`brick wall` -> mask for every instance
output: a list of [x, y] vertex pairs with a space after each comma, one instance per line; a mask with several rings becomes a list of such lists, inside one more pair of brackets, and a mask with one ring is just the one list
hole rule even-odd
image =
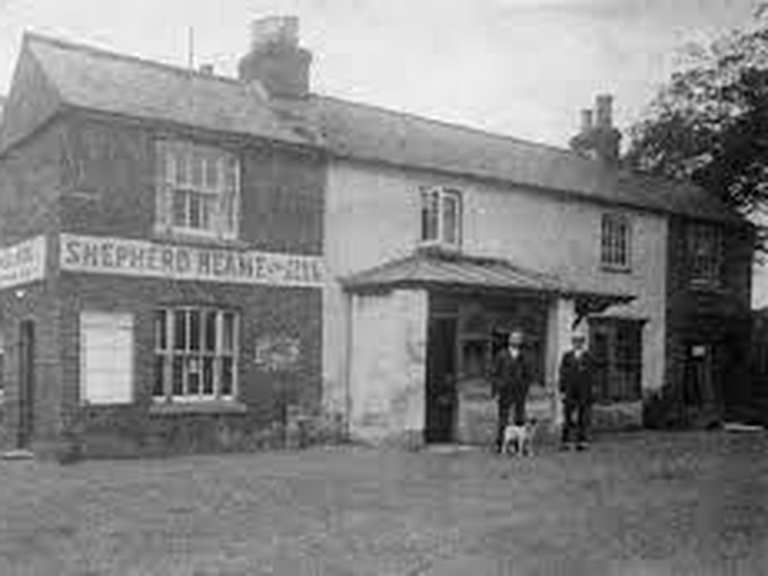
[[713, 368], [721, 402], [727, 404], [735, 402], [741, 395], [740, 385], [748, 380], [746, 371], [749, 346], [749, 314], [751, 298], [751, 272], [753, 248], [753, 237], [750, 228], [723, 227], [723, 240], [724, 246], [722, 284], [717, 288], [694, 288], [689, 284], [690, 264], [686, 244], [686, 219], [672, 216], [669, 227], [667, 290], [666, 382], [673, 397], [681, 402], [686, 358], [689, 353], [688, 344], [695, 342], [716, 347], [718, 351]]
[[[58, 322], [58, 308], [56, 296], [56, 282], [50, 259], [46, 268], [46, 280], [0, 291], [0, 326], [4, 333], [4, 366], [3, 370], [4, 396], [2, 407], [5, 432], [3, 440], [6, 448], [15, 445], [17, 436], [16, 432], [19, 418], [19, 325], [22, 320], [32, 320], [35, 327], [34, 419], [33, 433], [38, 440], [44, 442], [56, 437], [60, 427], [59, 401]], [[32, 138], [5, 152], [0, 158], [0, 246], [8, 246], [44, 233], [55, 232], [58, 227], [58, 204], [62, 124], [57, 122], [49, 124]]]
[[323, 158], [317, 153], [197, 131], [156, 128], [135, 122], [78, 114], [72, 116], [67, 125], [66, 139], [71, 153], [62, 173], [64, 192], [62, 200], [62, 228], [66, 232], [127, 237], [150, 238], [153, 234], [155, 211], [155, 138], [177, 138], [220, 147], [238, 154], [241, 160], [241, 211], [240, 240], [252, 248], [266, 251], [322, 254], [322, 245], [325, 174]]
[[[5, 245], [43, 233], [49, 234], [48, 279], [26, 290], [22, 299], [13, 289], [0, 294], [6, 340], [5, 382], [6, 386], [5, 419], [7, 429], [13, 431], [18, 421], [18, 323], [23, 319], [35, 319], [37, 343], [36, 349], [35, 446], [54, 444], [56, 451], [73, 438], [82, 443], [89, 454], [147, 451], [171, 452], [228, 448], [239, 449], [261, 445], [279, 435], [285, 403], [302, 404], [306, 412], [318, 409], [321, 395], [322, 295], [319, 289], [216, 284], [59, 273], [56, 236], [59, 232], [152, 239], [155, 213], [154, 136], [189, 138], [207, 144], [219, 144], [240, 154], [243, 168], [241, 194], [241, 235], [236, 248], [321, 255], [325, 180], [323, 159], [315, 153], [187, 130], [180, 130], [76, 112], [46, 127], [0, 161], [0, 237]], [[150, 409], [153, 360], [152, 321], [155, 307], [175, 305], [215, 305], [239, 310], [241, 319], [239, 371], [241, 399], [246, 411], [158, 414]], [[83, 408], [80, 403], [79, 313], [86, 310], [131, 312], [134, 316], [135, 404], [112, 408]], [[278, 372], [253, 362], [257, 338], [286, 337], [299, 340], [300, 357], [295, 364]]]
[[[320, 397], [321, 317], [321, 294], [315, 289], [258, 287], [87, 276], [64, 273], [61, 282], [61, 356], [64, 420], [76, 423], [90, 452], [133, 450], [144, 448], [173, 451], [222, 448], [243, 448], [258, 442], [274, 424], [281, 424], [283, 403], [299, 404], [310, 410], [318, 406]], [[154, 359], [153, 315], [156, 308], [181, 304], [224, 307], [240, 311], [239, 399], [246, 407], [246, 413], [152, 413], [151, 391]], [[120, 407], [80, 407], [79, 388], [80, 378], [79, 315], [84, 310], [128, 312], [134, 315], [134, 404]], [[298, 340], [300, 353], [298, 361], [286, 370], [275, 372], [255, 362], [256, 341], [264, 337], [277, 338], [286, 337]]]

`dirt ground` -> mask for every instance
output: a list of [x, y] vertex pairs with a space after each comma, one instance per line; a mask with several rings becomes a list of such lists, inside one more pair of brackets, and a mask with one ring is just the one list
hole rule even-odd
[[411, 453], [348, 447], [324, 448], [293, 452], [183, 457], [161, 460], [90, 461], [71, 466], [31, 461], [0, 461], [0, 575], [140, 574], [145, 575], [368, 575], [643, 574], [768, 574], [768, 434], [702, 433], [635, 433], [601, 439], [586, 453], [560, 453], [548, 448], [530, 460], [503, 458], [478, 450], [434, 450]]

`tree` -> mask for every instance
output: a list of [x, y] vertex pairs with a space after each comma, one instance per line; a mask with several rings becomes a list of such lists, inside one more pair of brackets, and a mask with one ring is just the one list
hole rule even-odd
[[758, 9], [752, 26], [725, 35], [708, 46], [690, 45], [686, 47], [684, 64], [660, 90], [649, 106], [646, 116], [630, 128], [630, 147], [624, 159], [629, 166], [644, 172], [680, 179], [690, 179], [748, 217], [768, 212], [768, 19], [765, 4]]

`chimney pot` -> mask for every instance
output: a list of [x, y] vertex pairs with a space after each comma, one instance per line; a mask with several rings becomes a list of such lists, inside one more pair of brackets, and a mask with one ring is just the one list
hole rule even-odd
[[250, 52], [241, 59], [238, 66], [239, 77], [245, 84], [258, 80], [270, 96], [304, 99], [309, 93], [309, 75], [312, 56], [309, 51], [299, 46], [299, 19], [293, 16], [266, 17], [251, 23], [251, 43]]
[[256, 20], [251, 23], [251, 50], [254, 51], [266, 46], [273, 45], [277, 45], [294, 48], [298, 46], [299, 26], [299, 19], [295, 16], [274, 16]]
[[582, 134], [587, 134], [593, 127], [593, 111], [590, 109], [583, 109], [581, 112], [581, 130]]
[[596, 97], [596, 125], [600, 128], [612, 128], [612, 105], [613, 97], [609, 94], [601, 94]]

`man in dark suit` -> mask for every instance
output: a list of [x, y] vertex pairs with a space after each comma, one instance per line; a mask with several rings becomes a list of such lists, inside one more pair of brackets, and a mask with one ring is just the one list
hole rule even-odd
[[532, 373], [529, 363], [522, 350], [523, 336], [522, 331], [516, 330], [509, 334], [507, 346], [499, 351], [494, 360], [492, 374], [492, 395], [497, 398], [498, 406], [498, 415], [496, 445], [496, 450], [500, 452], [502, 446], [504, 430], [508, 422], [510, 408], [514, 405], [514, 417], [516, 425], [522, 425], [525, 421], [525, 403], [531, 383]]
[[[595, 364], [589, 352], [585, 349], [586, 337], [582, 332], [575, 332], [572, 337], [572, 349], [565, 353], [561, 361], [559, 375], [559, 389], [563, 396], [564, 410], [564, 421], [562, 431], [562, 449], [568, 449], [575, 446], [579, 451], [588, 448], [588, 430], [590, 425], [595, 369]], [[577, 419], [574, 424], [574, 414]]]

